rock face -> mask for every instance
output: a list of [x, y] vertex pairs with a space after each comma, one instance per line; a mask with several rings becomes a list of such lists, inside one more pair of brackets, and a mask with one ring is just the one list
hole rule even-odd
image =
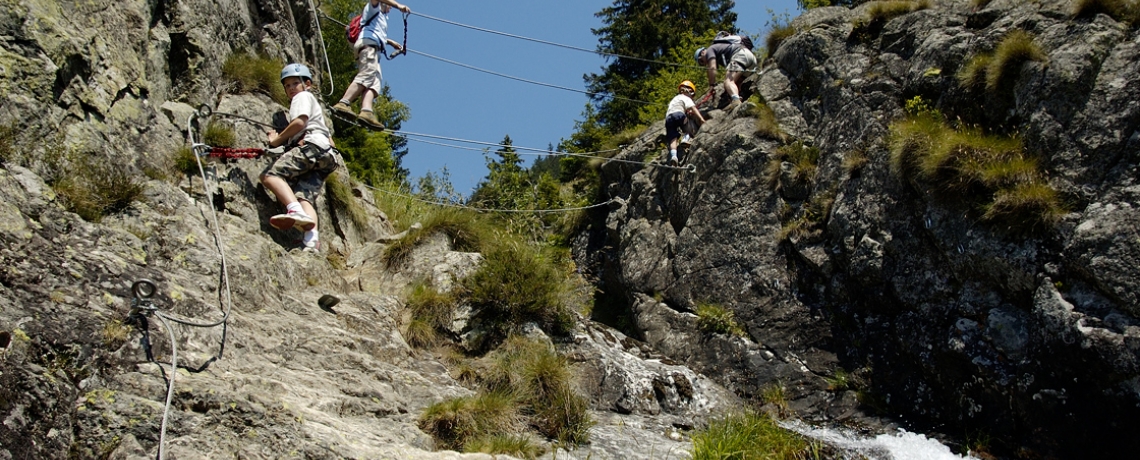
[[[1136, 29], [1102, 14], [1072, 17], [1070, 2], [1016, 2], [996, 0], [977, 10], [964, 2], [935, 1], [931, 8], [895, 17], [871, 32], [853, 33], [853, 24], [870, 6], [815, 8], [792, 22], [798, 32], [783, 42], [749, 84], [774, 112], [784, 133], [820, 150], [818, 170], [807, 191], [787, 186], [791, 163], [778, 164], [774, 179], [767, 167], [782, 143], [758, 133], [747, 106], [728, 114], [717, 109], [682, 159], [695, 173], [612, 162], [603, 166], [606, 198], [620, 198], [620, 204], [596, 216], [590, 232], [580, 238], [577, 253], [601, 281], [607, 304], [594, 315], [743, 395], [758, 395], [771, 385], [784, 385], [794, 410], [805, 419], [855, 421], [853, 388], [859, 391], [862, 411], [888, 416], [921, 429], [936, 429], [963, 439], [990, 438], [989, 450], [1000, 455], [1122, 457], [1140, 447], [1128, 428], [1140, 417], [1140, 316], [1138, 309], [1137, 166], [1140, 148], [1140, 37]], [[979, 213], [939, 198], [939, 191], [915, 186], [891, 170], [885, 137], [890, 123], [904, 117], [904, 102], [918, 95], [941, 111], [1020, 134], [1027, 151], [1038, 158], [1052, 187], [1063, 192], [1070, 211], [1057, 226], [1027, 235], [979, 220]], [[1021, 64], [1003, 92], [981, 96], [960, 87], [955, 75], [975, 53], [991, 51], [1014, 28], [1029, 32], [1048, 60]], [[733, 342], [700, 331], [694, 310], [702, 302], [725, 306], [744, 324], [750, 339]], [[621, 153], [621, 159], [642, 159], [659, 152], [660, 123]], [[826, 204], [810, 232], [788, 232], [789, 215], [806, 215], [817, 202]]]
[[[257, 182], [268, 158], [207, 163], [205, 174], [145, 181], [144, 199], [93, 224], [66, 210], [47, 178], [60, 155], [89, 156], [135, 174], [163, 168], [187, 141], [187, 125], [197, 106], [267, 122], [284, 109], [262, 94], [231, 95], [220, 66], [233, 51], [253, 49], [287, 61], [315, 63], [313, 16], [307, 1], [4, 1], [0, 18], [1, 124], [15, 134], [0, 163], [0, 458], [155, 458], [161, 447], [168, 458], [288, 458], [480, 459], [490, 455], [433, 451], [433, 440], [415, 426], [424, 408], [442, 399], [471, 394], [433, 354], [410, 348], [399, 332], [408, 284], [425, 278], [442, 290], [476, 269], [480, 255], [452, 251], [442, 237], [416, 249], [407, 265], [394, 272], [380, 260], [394, 230], [364, 189], [353, 190], [368, 214], [369, 224], [359, 229], [323, 198], [317, 202], [323, 246], [320, 255], [297, 250], [299, 233], [270, 229], [267, 219], [282, 210]], [[597, 423], [590, 434], [597, 442], [580, 450], [559, 453], [559, 458], [686, 458], [691, 445], [678, 432], [722, 408], [739, 406], [737, 397], [689, 368], [664, 363], [604, 325], [584, 323], [571, 341], [555, 345], [575, 359]], [[127, 320], [136, 301], [130, 287], [141, 278], [155, 281], [154, 307], [167, 316], [196, 324], [166, 323], [154, 314], [143, 323]], [[265, 137], [261, 128], [228, 116], [214, 118], [233, 127], [237, 146], [259, 146]], [[319, 308], [318, 299], [328, 293], [341, 298], [333, 308]], [[167, 382], [175, 389], [167, 407]]]

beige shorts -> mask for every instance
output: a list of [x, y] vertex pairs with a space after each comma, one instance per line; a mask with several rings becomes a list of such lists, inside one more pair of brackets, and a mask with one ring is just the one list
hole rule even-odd
[[752, 71], [756, 70], [758, 63], [755, 56], [752, 51], [743, 48], [732, 56], [732, 58], [728, 65], [726, 70], [730, 72], [735, 72]]
[[358, 41], [357, 46], [355, 47], [358, 72], [352, 82], [374, 91], [377, 95], [381, 93], [382, 89], [382, 76], [377, 48], [370, 45], [363, 45], [363, 41]]

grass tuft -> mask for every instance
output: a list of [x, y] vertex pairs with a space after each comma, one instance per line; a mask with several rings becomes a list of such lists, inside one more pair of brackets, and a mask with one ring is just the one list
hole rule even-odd
[[561, 301], [570, 287], [566, 275], [555, 262], [527, 244], [511, 242], [497, 245], [484, 253], [484, 259], [478, 270], [463, 281], [470, 303], [476, 312], [474, 317], [488, 330], [489, 345], [505, 338], [518, 327], [533, 321], [546, 332], [557, 335], [567, 335], [575, 323], [574, 313]]
[[698, 303], [696, 307], [697, 323], [698, 329], [706, 333], [715, 334], [729, 334], [741, 337], [747, 337], [747, 333], [739, 324], [736, 320], [733, 312], [719, 305], [707, 303]]
[[984, 211], [983, 220], [1004, 225], [1013, 230], [1038, 230], [1051, 227], [1067, 212], [1057, 192], [1046, 183], [1036, 159], [1025, 152], [1019, 137], [986, 135], [976, 128], [963, 127], [955, 129], [936, 117], [927, 115], [914, 117], [892, 124], [889, 141], [892, 170], [902, 178], [932, 184], [948, 198], [962, 199], [977, 206]]
[[463, 447], [463, 452], [470, 453], [484, 453], [494, 455], [506, 455], [529, 460], [535, 459], [547, 452], [543, 446], [534, 443], [528, 437], [520, 435], [512, 435], [498, 434], [472, 439], [466, 442]]
[[878, 34], [886, 23], [895, 18], [913, 12], [930, 8], [932, 4], [930, 0], [887, 0], [869, 2], [864, 15], [854, 20], [851, 35], [864, 42]]
[[215, 121], [209, 121], [203, 134], [203, 143], [212, 147], [233, 147], [236, 142], [236, 136], [233, 128], [227, 124]]
[[335, 172], [327, 177], [326, 182], [326, 187], [329, 204], [334, 211], [340, 211], [347, 215], [350, 221], [357, 230], [363, 231], [368, 228], [369, 220], [368, 214], [356, 199], [351, 186], [351, 178], [338, 172]]
[[104, 345], [109, 349], [114, 350], [126, 343], [132, 328], [118, 319], [105, 322], [102, 332], [102, 337]]
[[135, 202], [144, 199], [145, 184], [142, 178], [131, 173], [128, 167], [117, 162], [101, 160], [85, 155], [73, 163], [52, 182], [53, 189], [64, 199], [67, 209], [90, 222], [99, 222], [104, 216], [126, 210]]
[[743, 459], [799, 460], [812, 457], [813, 446], [800, 435], [782, 428], [767, 415], [751, 412], [742, 412], [728, 415], [715, 419], [705, 428], [694, 432], [692, 436], [693, 443], [692, 460]]
[[[814, 180], [818, 167], [820, 152], [818, 148], [806, 145], [801, 140], [797, 142], [779, 147], [774, 153], [767, 168], [767, 181], [771, 189], [777, 191], [786, 186], [808, 184]], [[783, 173], [783, 163], [791, 164], [793, 172], [793, 184], [783, 184], [781, 180]]]
[[787, 39], [794, 35], [797, 31], [790, 23], [778, 23], [773, 26], [766, 38], [766, 42], [767, 52], [769, 56], [773, 56], [781, 44]]
[[573, 444], [582, 444], [588, 440], [588, 429], [593, 424], [588, 415], [587, 401], [573, 391], [572, 378], [566, 359], [555, 351], [551, 345], [540, 341], [512, 335], [499, 349], [489, 355], [492, 364], [485, 370], [483, 385], [488, 391], [513, 393], [527, 409], [529, 424], [546, 437]]
[[383, 258], [388, 267], [399, 267], [406, 263], [413, 250], [428, 238], [437, 233], [444, 233], [450, 238], [453, 249], [459, 251], [478, 251], [483, 245], [483, 241], [490, 240], [491, 231], [489, 226], [475, 213], [452, 208], [442, 208], [438, 207], [427, 211], [421, 228], [410, 230], [403, 238], [392, 243], [385, 251]]
[[223, 64], [222, 71], [224, 76], [234, 82], [238, 93], [247, 93], [257, 91], [263, 92], [270, 96], [274, 101], [284, 106], [288, 106], [290, 102], [279, 80], [281, 70], [285, 63], [278, 59], [270, 58], [266, 56], [257, 56], [244, 52], [229, 56]]
[[4, 164], [12, 160], [15, 154], [16, 136], [16, 131], [12, 126], [0, 125], [0, 164]]
[[961, 88], [969, 90], [981, 90], [985, 88], [987, 70], [992, 60], [993, 56], [987, 53], [983, 53], [974, 56], [960, 69], [956, 75]]
[[522, 426], [522, 419], [519, 411], [520, 405], [512, 395], [500, 393], [485, 393], [474, 396], [457, 398], [443, 401], [429, 406], [421, 416], [418, 423], [419, 428], [433, 437], [441, 449], [459, 450], [470, 441], [480, 438], [486, 438], [503, 433], [518, 433]]
[[1090, 17], [1100, 14], [1105, 14], [1120, 22], [1133, 26], [1137, 25], [1140, 21], [1140, 2], [1133, 0], [1076, 0], [1073, 5], [1073, 9], [1072, 13], [1074, 18]]
[[190, 146], [181, 146], [172, 154], [171, 165], [172, 175], [182, 174], [192, 176], [199, 174], [198, 163], [195, 154]]
[[756, 134], [773, 140], [784, 141], [787, 136], [780, 128], [777, 118], [773, 110], [765, 103], [761, 101], [757, 103], [751, 110], [751, 115], [756, 118], [755, 127]]
[[407, 307], [411, 317], [405, 335], [406, 340], [412, 347], [425, 348], [430, 347], [438, 343], [439, 333], [446, 330], [453, 319], [456, 303], [455, 297], [448, 293], [441, 293], [425, 283], [420, 283], [415, 285], [412, 292], [407, 301]]
[[999, 90], [1016, 78], [1023, 64], [1030, 61], [1044, 62], [1048, 58], [1033, 41], [1032, 35], [1022, 30], [1014, 30], [1007, 34], [998, 45], [994, 52], [993, 57], [986, 69], [986, 89], [991, 92]]

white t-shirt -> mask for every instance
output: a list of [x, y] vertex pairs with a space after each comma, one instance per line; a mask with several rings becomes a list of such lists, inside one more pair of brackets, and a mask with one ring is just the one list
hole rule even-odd
[[695, 104], [689, 96], [683, 94], [679, 94], [670, 101], [667, 110], [666, 115], [677, 112], [681, 112], [684, 113], [689, 108], [695, 107]]
[[[370, 2], [366, 2], [363, 11], [361, 21], [362, 28], [360, 38], [366, 45], [381, 46], [385, 44], [387, 39], [386, 31], [388, 20], [388, 14], [381, 12], [382, 5], [372, 6]], [[367, 26], [364, 22], [368, 22]], [[370, 22], [367, 21], [372, 18]]]
[[[308, 117], [304, 131], [297, 136], [303, 135], [306, 143], [311, 143], [323, 149], [328, 149], [331, 145], [330, 139], [331, 135], [326, 124], [322, 108], [314, 95], [307, 91], [301, 91], [292, 98], [288, 116], [291, 121], [303, 115]], [[296, 137], [290, 141], [294, 144]]]

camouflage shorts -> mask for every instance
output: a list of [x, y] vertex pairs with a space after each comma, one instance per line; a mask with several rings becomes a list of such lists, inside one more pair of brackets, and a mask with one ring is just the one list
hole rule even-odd
[[315, 202], [328, 175], [344, 164], [340, 154], [334, 147], [323, 151], [318, 147], [310, 144], [303, 147], [296, 147], [288, 151], [274, 161], [266, 170], [264, 174], [280, 177], [286, 180], [292, 188], [297, 199], [311, 202]]

